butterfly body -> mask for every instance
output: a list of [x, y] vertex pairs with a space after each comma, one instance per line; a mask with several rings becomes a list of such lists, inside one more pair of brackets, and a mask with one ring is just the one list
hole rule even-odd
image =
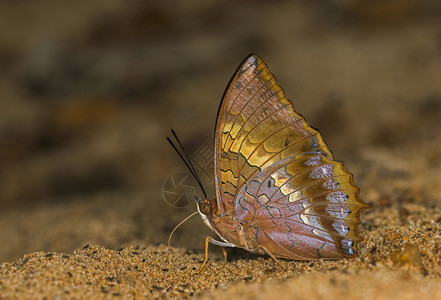
[[[208, 208], [201, 209], [199, 205], [199, 211], [204, 221], [208, 227], [215, 231], [222, 240], [227, 243], [254, 253], [254, 252], [264, 254], [261, 248], [259, 248], [259, 244], [256, 238], [256, 228], [245, 223], [240, 223], [236, 216], [227, 214], [220, 215], [212, 211], [206, 209]], [[201, 200], [206, 202], [216, 203], [216, 200]], [[216, 210], [216, 207], [210, 205], [210, 209]]]
[[218, 113], [215, 136], [215, 177], [216, 199], [210, 200], [206, 199], [198, 201], [198, 209], [206, 224], [216, 232], [226, 245], [244, 248], [249, 251], [262, 254], [266, 253], [275, 257], [300, 260], [311, 260], [323, 258], [334, 259], [346, 257], [354, 257], [357, 253], [357, 244], [361, 239], [356, 230], [360, 222], [359, 215], [368, 206], [358, 198], [359, 189], [354, 185], [352, 175], [344, 169], [342, 163], [334, 160], [332, 154], [318, 131], [310, 126], [301, 115], [297, 113], [272, 74], [262, 60], [255, 55], [249, 55], [239, 67], [229, 84], [223, 98]]

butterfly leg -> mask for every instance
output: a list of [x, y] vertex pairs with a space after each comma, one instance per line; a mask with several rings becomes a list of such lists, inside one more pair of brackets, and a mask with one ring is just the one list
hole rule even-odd
[[224, 256], [224, 261], [227, 262], [227, 252], [225, 248], [223, 247], [221, 248]]
[[284, 269], [286, 269], [286, 267], [272, 254], [265, 246], [261, 245], [259, 247], [265, 251], [276, 263]]
[[[208, 249], [209, 243], [211, 243], [218, 246], [225, 247], [235, 247], [235, 245], [229, 243], [218, 241], [208, 236], [205, 241], [205, 258], [200, 268], [196, 273], [196, 274], [200, 273], [203, 268], [208, 260]], [[226, 252], [224, 252], [224, 256], [226, 260]], [[225, 251], [224, 247], [223, 249], [222, 247], [223, 251]]]

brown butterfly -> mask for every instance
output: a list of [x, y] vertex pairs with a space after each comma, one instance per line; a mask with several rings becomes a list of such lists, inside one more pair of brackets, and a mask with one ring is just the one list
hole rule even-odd
[[[254, 253], [267, 254], [280, 264], [277, 258], [305, 260], [350, 258], [356, 256], [358, 243], [362, 240], [357, 231], [360, 213], [369, 206], [359, 199], [359, 189], [354, 185], [352, 174], [345, 170], [341, 162], [334, 160], [331, 152], [318, 131], [310, 126], [301, 115], [297, 113], [265, 63], [256, 55], [251, 54], [241, 64], [228, 85], [219, 108], [215, 133], [215, 145], [214, 154], [216, 199], [196, 199], [198, 210], [205, 223], [220, 237], [220, 241], [207, 236], [204, 261], [198, 272], [202, 270], [208, 258], [208, 242], [223, 247], [239, 247]], [[193, 167], [195, 178], [203, 189]]]

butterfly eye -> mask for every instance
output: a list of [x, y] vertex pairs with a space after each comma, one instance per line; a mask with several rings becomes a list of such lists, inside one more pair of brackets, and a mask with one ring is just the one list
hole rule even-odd
[[209, 201], [205, 199], [206, 200], [201, 200], [199, 204], [199, 209], [202, 214], [207, 215], [210, 213], [210, 205]]

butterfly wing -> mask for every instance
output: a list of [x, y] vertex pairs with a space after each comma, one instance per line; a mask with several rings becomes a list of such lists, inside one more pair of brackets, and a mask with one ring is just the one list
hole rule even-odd
[[[224, 95], [218, 114], [215, 137], [215, 179], [218, 207], [220, 214], [237, 214], [238, 221], [251, 223], [259, 228], [258, 238], [261, 243], [274, 244], [270, 249], [281, 249], [279, 257], [288, 257], [300, 259], [321, 256], [329, 257], [329, 253], [336, 253], [328, 249], [334, 247], [344, 254], [347, 247], [341, 247], [342, 243], [355, 243], [360, 240], [356, 232], [359, 221], [359, 214], [367, 206], [358, 199], [358, 190], [353, 183], [351, 174], [344, 170], [341, 163], [334, 161], [331, 153], [318, 131], [312, 128], [301, 115], [297, 114], [274, 77], [261, 59], [255, 55], [250, 55], [240, 66], [233, 77]], [[295, 257], [290, 250], [289, 238], [304, 244], [304, 252]], [[345, 232], [334, 229], [342, 217], [351, 235], [350, 240], [345, 240]], [[251, 194], [245, 199], [246, 192], [254, 184], [263, 186], [259, 190], [259, 194]], [[309, 177], [301, 177], [310, 170], [303, 164], [310, 159], [315, 160], [316, 165], [310, 171]], [[346, 192], [338, 189], [326, 190], [326, 185], [352, 189]], [[271, 214], [271, 205], [279, 209], [280, 213], [277, 218]], [[262, 194], [269, 198], [262, 206], [257, 200]], [[344, 193], [345, 205], [340, 204], [339, 192]], [[331, 204], [334, 196], [338, 198], [337, 204]], [[282, 162], [287, 164], [281, 169], [276, 169]], [[268, 176], [271, 180], [261, 181]], [[327, 178], [328, 173], [333, 174], [331, 178]], [[318, 254], [317, 247], [323, 247]]]
[[318, 131], [309, 126], [302, 116], [295, 112], [291, 102], [287, 99], [282, 89], [263, 61], [255, 55], [250, 55], [240, 66], [230, 82], [225, 93], [218, 113], [215, 137], [215, 180], [218, 203], [220, 213], [234, 210], [234, 202], [238, 191], [251, 176], [278, 161], [287, 157], [310, 151], [320, 151], [327, 157], [332, 159], [332, 155]]
[[318, 152], [309, 152], [281, 160], [253, 176], [243, 187], [239, 192], [236, 203], [236, 217], [240, 223], [257, 228], [257, 240], [259, 244], [264, 245], [274, 256], [306, 260], [324, 258], [332, 258], [353, 257], [357, 252], [357, 244], [361, 239], [357, 232], [360, 212], [367, 206], [358, 199], [358, 188], [353, 184], [352, 175], [344, 169], [341, 162], [330, 160]]

